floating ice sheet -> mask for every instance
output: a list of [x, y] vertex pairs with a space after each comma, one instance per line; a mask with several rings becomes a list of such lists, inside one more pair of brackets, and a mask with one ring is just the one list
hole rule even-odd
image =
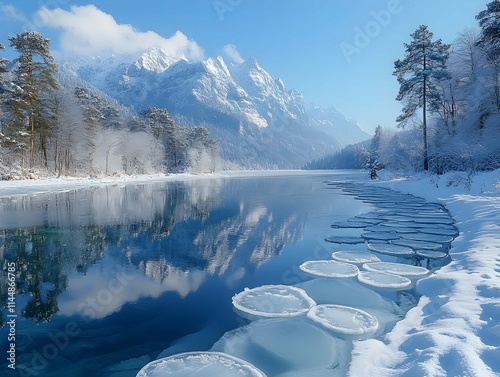
[[420, 224], [415, 223], [417, 222], [409, 221], [394, 221], [390, 220], [392, 221], [386, 221], [380, 224], [381, 225], [385, 227], [392, 228], [396, 228], [396, 230], [399, 228], [421, 228], [425, 226], [426, 225]]
[[332, 243], [341, 244], [361, 244], [365, 242], [365, 239], [361, 237], [340, 236], [339, 236], [333, 236], [325, 238], [325, 241]]
[[305, 318], [269, 319], [256, 321], [227, 333], [212, 347], [212, 351], [225, 352], [248, 361], [268, 375], [273, 375], [299, 369], [318, 368], [331, 368], [339, 364], [340, 354], [348, 352], [347, 343]]
[[394, 232], [367, 232], [360, 235], [365, 239], [370, 240], [377, 240], [386, 241], [397, 240], [401, 238], [399, 235]]
[[412, 222], [413, 222], [413, 218], [411, 216], [395, 215], [386, 215], [388, 216], [383, 216], [383, 219], [389, 221], [400, 222], [404, 224], [402, 225], [406, 225], [403, 223]]
[[236, 376], [247, 377], [265, 377], [266, 375], [250, 363], [227, 354], [216, 352], [190, 352], [176, 355], [154, 361], [148, 364], [139, 371], [136, 377], [167, 377], [171, 376], [180, 377], [232, 377]]
[[386, 262], [374, 262], [363, 264], [363, 268], [368, 271], [381, 272], [389, 273], [398, 275], [406, 277], [412, 279], [425, 277], [429, 272], [426, 268], [418, 266], [409, 265], [400, 263]]
[[420, 231], [421, 228], [411, 228], [401, 227], [397, 228], [387, 227], [381, 224], [377, 225], [371, 226], [365, 227], [364, 230], [368, 232], [379, 232], [386, 233], [388, 232], [396, 234], [407, 233], [413, 233], [417, 231]]
[[435, 260], [448, 258], [449, 254], [441, 251], [423, 250], [417, 250], [416, 253], [417, 256], [428, 259], [435, 259]]
[[361, 214], [362, 215], [355, 216], [355, 218], [371, 220], [374, 220], [378, 222], [383, 221], [380, 216], [387, 213], [384, 211], [372, 211], [374, 212], [369, 212]]
[[372, 225], [371, 223], [363, 221], [338, 221], [340, 222], [336, 222], [331, 225], [332, 228], [364, 228], [364, 227]]
[[392, 290], [401, 290], [409, 288], [412, 284], [411, 280], [405, 277], [393, 274], [386, 273], [382, 272], [364, 271], [360, 271], [358, 275], [358, 280], [362, 283], [366, 285], [374, 288]]
[[379, 217], [372, 217], [368, 216], [366, 217], [363, 215], [359, 215], [354, 217], [353, 218], [348, 220], [348, 222], [355, 222], [357, 221], [362, 222], [369, 223], [369, 225], [375, 225], [380, 223], [384, 221], [384, 220]]
[[319, 305], [326, 304], [333, 304], [354, 307], [365, 311], [376, 317], [379, 323], [379, 329], [375, 335], [376, 336], [382, 335], [392, 328], [397, 321], [401, 319], [401, 308], [392, 300], [383, 296], [375, 290], [362, 284], [356, 279], [331, 279], [324, 278], [320, 279], [314, 279], [297, 285], [306, 291], [309, 296]]
[[403, 257], [411, 257], [415, 255], [415, 253], [413, 249], [407, 246], [398, 245], [386, 243], [373, 243], [369, 242], [367, 245], [368, 249], [375, 252], [387, 255]]
[[352, 264], [337, 261], [333, 260], [320, 260], [316, 261], [308, 261], [299, 266], [300, 269], [307, 274], [315, 277], [338, 278], [349, 278], [356, 277], [359, 271], [358, 267]]
[[356, 264], [360, 264], [372, 262], [377, 262], [381, 260], [375, 255], [373, 253], [360, 251], [339, 251], [332, 253], [332, 259], [342, 262]]
[[397, 245], [404, 246], [412, 248], [414, 250], [432, 250], [437, 251], [441, 250], [445, 248], [446, 247], [442, 244], [434, 242], [425, 241], [411, 240], [407, 240], [402, 239], [398, 240], [395, 240], [391, 242], [395, 245]]
[[306, 313], [315, 303], [302, 289], [290, 286], [282, 285], [267, 285], [250, 289], [247, 288], [233, 297], [232, 302], [234, 307], [238, 313], [240, 315], [251, 320], [262, 318], [268, 318], [291, 317], [298, 316]]
[[418, 229], [419, 232], [422, 232], [430, 234], [442, 235], [454, 237], [458, 236], [459, 232], [454, 226], [446, 227], [438, 226], [440, 227], [423, 227]]
[[415, 223], [424, 224], [442, 224], [451, 225], [455, 222], [452, 218], [440, 217], [418, 217], [414, 218]]
[[409, 233], [402, 235], [403, 240], [404, 239], [420, 241], [427, 241], [439, 243], [450, 243], [452, 242], [454, 238], [453, 236], [443, 235], [439, 235], [422, 232], [418, 231], [420, 232], [410, 233]]
[[365, 335], [374, 334], [378, 328], [378, 322], [376, 318], [365, 311], [351, 307], [341, 305], [327, 304], [313, 307], [307, 314], [308, 318], [328, 329], [342, 335]]

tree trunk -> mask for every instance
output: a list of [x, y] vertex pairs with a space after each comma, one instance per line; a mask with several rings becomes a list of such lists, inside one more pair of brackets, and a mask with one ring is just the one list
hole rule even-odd
[[[424, 165], [424, 170], [427, 171], [429, 170], [428, 154], [427, 131], [427, 120], [426, 111], [427, 105], [426, 101], [427, 101], [426, 95], [427, 87], [427, 78], [424, 72], [423, 95], [423, 133], [424, 149], [423, 153]], [[424, 71], [427, 69], [425, 50], [424, 52]]]

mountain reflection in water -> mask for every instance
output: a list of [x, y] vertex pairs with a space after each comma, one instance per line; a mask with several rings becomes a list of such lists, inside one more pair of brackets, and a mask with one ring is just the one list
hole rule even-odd
[[[308, 174], [252, 178], [208, 179], [123, 185], [110, 185], [64, 192], [0, 198], [0, 256], [3, 266], [1, 290], [2, 311], [0, 336], [3, 342], [7, 337], [6, 263], [15, 261], [17, 277], [16, 311], [18, 315], [17, 336], [17, 368], [28, 373], [47, 376], [80, 375], [107, 376], [133, 376], [143, 363], [155, 358], [162, 350], [177, 345], [176, 341], [190, 334], [203, 333], [199, 347], [208, 349], [225, 332], [238, 326], [240, 321], [231, 308], [231, 296], [246, 286], [280, 282], [291, 263], [297, 265], [308, 256], [293, 250], [293, 245], [300, 243], [312, 251], [332, 220], [345, 218], [366, 209], [366, 205], [326, 188], [321, 181], [332, 176]], [[43, 351], [70, 323], [78, 329], [58, 351], [53, 360], [43, 356]], [[290, 256], [277, 258], [287, 247], [291, 248]], [[5, 360], [0, 360], [0, 368], [6, 370]], [[41, 361], [34, 356], [41, 354]], [[317, 222], [323, 225], [317, 230]]]

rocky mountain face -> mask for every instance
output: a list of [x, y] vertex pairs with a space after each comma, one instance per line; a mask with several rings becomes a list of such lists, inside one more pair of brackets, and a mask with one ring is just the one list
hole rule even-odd
[[241, 64], [228, 64], [220, 57], [193, 63], [183, 60], [173, 60], [160, 48], [153, 48], [137, 56], [81, 59], [61, 62], [61, 72], [77, 77], [89, 83], [121, 103], [138, 111], [152, 106], [165, 108], [183, 125], [205, 125], [214, 137], [221, 140], [221, 154], [228, 167], [239, 168], [299, 168], [309, 161], [338, 150], [341, 146], [368, 138], [354, 121], [349, 120], [333, 109], [326, 110], [318, 107], [306, 107], [302, 95], [296, 91], [286, 89], [283, 81], [274, 78], [260, 66], [255, 59], [249, 59]]

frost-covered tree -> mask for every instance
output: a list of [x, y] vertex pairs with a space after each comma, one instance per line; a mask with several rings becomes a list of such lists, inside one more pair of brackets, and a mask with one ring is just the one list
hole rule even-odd
[[[7, 66], [9, 62], [8, 60], [0, 56], [0, 100], [2, 97], [2, 93], [6, 90], [4, 80], [4, 74], [8, 72]], [[0, 51], [5, 49], [4, 45], [0, 43]]]
[[54, 170], [57, 175], [76, 175], [90, 171], [89, 141], [89, 131], [84, 118], [84, 113], [76, 97], [72, 88], [62, 87], [59, 91], [55, 92], [49, 104], [54, 115], [54, 122], [56, 131], [51, 143]]
[[219, 150], [220, 149], [218, 140], [210, 137], [209, 132], [204, 126], [199, 126], [192, 129], [187, 136], [188, 144], [186, 150], [186, 157], [187, 167], [193, 171], [202, 172], [213, 172], [216, 170], [216, 166]]
[[[5, 96], [5, 94], [7, 90], [4, 76], [8, 71], [7, 67], [8, 61], [8, 60], [0, 56], [0, 133], [2, 133], [2, 124], [4, 123], [3, 104]], [[4, 45], [0, 43], [0, 51], [5, 49]], [[0, 138], [1, 140], [1, 136], [0, 134]]]
[[487, 4], [487, 9], [480, 12], [476, 17], [481, 28], [482, 34], [478, 42], [478, 45], [483, 46], [491, 59], [500, 63], [500, 0], [495, 0]]
[[500, 111], [500, 0], [495, 0], [487, 4], [487, 8], [479, 13], [476, 17], [481, 28], [481, 35], [477, 43], [482, 48], [495, 69], [495, 79], [494, 83], [495, 99], [497, 111]]
[[50, 40], [43, 38], [39, 32], [28, 32], [19, 33], [14, 37], [9, 37], [10, 44], [20, 55], [15, 61], [14, 80], [15, 93], [11, 100], [10, 106], [13, 116], [13, 127], [18, 129], [27, 126], [29, 135], [30, 166], [34, 166], [35, 152], [40, 151], [43, 164], [47, 167], [47, 157], [46, 140], [49, 133], [49, 122], [44, 115], [43, 108], [43, 96], [57, 89], [58, 85], [56, 77], [57, 69], [50, 51]]
[[397, 118], [398, 125], [403, 128], [416, 114], [418, 109], [422, 109], [423, 149], [423, 170], [429, 170], [427, 130], [427, 111], [436, 111], [439, 106], [440, 94], [438, 84], [449, 77], [446, 65], [449, 55], [450, 45], [445, 44], [440, 40], [432, 41], [433, 33], [428, 30], [427, 26], [421, 25], [411, 36], [413, 41], [404, 44], [405, 48], [405, 57], [394, 63], [395, 69], [394, 73], [400, 85], [400, 89], [396, 99], [404, 103], [403, 113]]
[[162, 108], [151, 107], [139, 113], [144, 122], [145, 130], [152, 133], [154, 137], [162, 143], [164, 148], [167, 166], [170, 171], [178, 171], [181, 160], [182, 150], [185, 145], [185, 133], [177, 126], [167, 110]]
[[369, 169], [379, 170], [383, 167], [380, 162], [379, 153], [380, 153], [381, 141], [383, 130], [382, 126], [378, 125], [375, 130], [374, 135], [371, 140], [370, 144], [369, 157], [367, 164]]
[[103, 130], [104, 124], [104, 115], [101, 108], [97, 94], [90, 89], [85, 87], [76, 87], [74, 90], [74, 94], [83, 112], [83, 116], [87, 137], [86, 139], [87, 143], [87, 160], [90, 164], [90, 173], [94, 175], [93, 167], [93, 161], [96, 149], [96, 145], [97, 135]]

